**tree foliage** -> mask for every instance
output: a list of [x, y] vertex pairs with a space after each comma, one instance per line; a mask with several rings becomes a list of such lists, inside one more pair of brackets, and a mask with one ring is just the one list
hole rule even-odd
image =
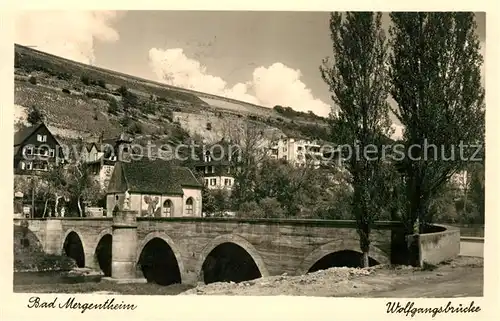
[[353, 214], [356, 220], [358, 233], [360, 237], [360, 246], [363, 253], [363, 265], [368, 267], [368, 254], [370, 243], [370, 236], [372, 225], [381, 212], [382, 205], [387, 201], [383, 198], [384, 184], [384, 173], [381, 169], [383, 160], [377, 155], [366, 155], [365, 148], [370, 145], [374, 145], [377, 152], [381, 150], [383, 137], [391, 133], [389, 118], [389, 107], [387, 102], [388, 88], [386, 63], [387, 57], [387, 45], [384, 32], [381, 26], [381, 13], [357, 12], [342, 13], [331, 13], [330, 28], [334, 59], [333, 64], [326, 58], [320, 68], [323, 79], [329, 87], [333, 100], [339, 108], [338, 114], [332, 114], [336, 141], [342, 145], [346, 144], [354, 150], [356, 144], [361, 152], [349, 158], [345, 164], [351, 175], [353, 190]]
[[257, 169], [251, 183], [255, 187], [251, 196], [245, 199], [238, 198], [238, 194], [232, 194], [237, 214], [240, 217], [292, 218], [329, 219], [346, 219], [350, 200], [350, 189], [342, 175], [333, 173], [331, 169], [315, 169], [311, 166], [303, 167], [297, 167], [280, 160], [265, 159]]
[[[428, 212], [432, 197], [453, 174], [464, 167], [464, 161], [473, 155], [474, 149], [463, 148], [463, 155], [459, 155], [459, 145], [483, 144], [484, 138], [484, 90], [481, 85], [480, 67], [482, 63], [479, 47], [479, 41], [475, 32], [476, 26], [473, 13], [455, 12], [435, 12], [401, 13], [390, 13], [392, 24], [390, 30], [392, 51], [390, 57], [390, 77], [392, 85], [390, 92], [398, 107], [394, 112], [405, 129], [404, 138], [407, 156], [401, 167], [406, 180], [406, 204], [403, 214], [408, 231], [418, 220], [421, 231], [430, 218]], [[431, 144], [437, 146], [427, 148]], [[414, 149], [409, 146], [419, 146]]]
[[82, 141], [75, 144], [67, 157], [68, 162], [64, 166], [60, 165], [51, 167], [45, 177], [48, 190], [47, 200], [54, 201], [54, 213], [56, 217], [61, 214], [59, 205], [61, 199], [67, 200], [72, 204], [76, 205], [76, 210], [80, 217], [84, 216], [83, 205], [84, 202], [96, 202], [104, 195], [98, 182], [85, 162], [83, 151], [84, 146]]
[[231, 144], [230, 148], [232, 153], [230, 162], [232, 167], [236, 169], [234, 175], [234, 188], [232, 192], [232, 196], [236, 211], [240, 205], [246, 202], [252, 201], [257, 183], [257, 174], [259, 165], [267, 156], [267, 149], [265, 136], [262, 128], [255, 123], [249, 122], [240, 128], [233, 128], [227, 133]]
[[41, 110], [37, 107], [35, 106], [31, 106], [28, 111], [27, 120], [27, 122], [31, 125], [35, 125], [45, 121], [45, 116]]

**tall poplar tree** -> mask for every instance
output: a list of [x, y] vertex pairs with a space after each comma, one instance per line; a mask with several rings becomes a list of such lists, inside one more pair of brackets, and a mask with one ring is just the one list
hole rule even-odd
[[403, 161], [401, 168], [404, 175], [406, 188], [406, 205], [404, 211], [404, 220], [409, 232], [421, 232], [427, 222], [430, 202], [434, 194], [454, 173], [465, 168], [465, 163], [473, 157], [476, 148], [464, 148], [468, 145], [482, 144], [484, 140], [484, 90], [481, 84], [480, 68], [483, 61], [480, 51], [480, 45], [476, 32], [476, 25], [473, 13], [461, 12], [415, 12], [409, 13], [399, 12], [390, 14], [392, 22], [390, 29], [390, 75], [392, 86], [390, 93], [399, 106], [393, 111], [405, 127], [404, 136], [406, 147], [406, 157]]
[[[354, 188], [352, 210], [357, 223], [357, 230], [360, 237], [360, 247], [363, 254], [363, 266], [368, 267], [369, 260], [370, 235], [373, 223], [381, 213], [382, 209], [384, 187], [382, 170], [383, 160], [372, 151], [380, 152], [381, 144], [391, 131], [389, 118], [387, 70], [387, 45], [384, 31], [381, 26], [381, 13], [365, 12], [331, 13], [330, 24], [331, 37], [333, 48], [333, 63], [327, 57], [320, 68], [323, 79], [329, 87], [332, 99], [340, 110], [331, 114], [333, 139], [341, 145], [348, 145], [353, 153], [345, 163], [352, 179], [351, 183]], [[355, 151], [358, 146], [360, 152], [356, 155]]]

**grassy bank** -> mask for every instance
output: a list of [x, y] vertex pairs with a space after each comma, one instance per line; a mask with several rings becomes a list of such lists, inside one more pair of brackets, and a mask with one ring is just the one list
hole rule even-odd
[[66, 284], [57, 282], [57, 277], [52, 276], [37, 276], [33, 277], [34, 274], [26, 273], [14, 273], [14, 284], [13, 289], [15, 293], [81, 293], [108, 292], [126, 295], [176, 295], [193, 287], [186, 285], [176, 284], [168, 286], [163, 286], [151, 283], [143, 284], [117, 284], [109, 282], [94, 282], [70, 284]]

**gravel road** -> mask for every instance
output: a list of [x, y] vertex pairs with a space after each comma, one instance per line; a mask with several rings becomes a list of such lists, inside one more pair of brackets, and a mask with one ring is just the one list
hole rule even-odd
[[434, 269], [422, 269], [403, 266], [396, 267], [384, 266], [378, 266], [366, 269], [344, 268], [332, 268], [301, 276], [289, 276], [285, 275], [269, 277], [238, 283], [214, 283], [206, 285], [201, 285], [180, 294], [185, 295], [287, 295], [334, 297], [449, 297], [483, 296], [483, 258], [460, 257], [455, 260], [439, 266]]

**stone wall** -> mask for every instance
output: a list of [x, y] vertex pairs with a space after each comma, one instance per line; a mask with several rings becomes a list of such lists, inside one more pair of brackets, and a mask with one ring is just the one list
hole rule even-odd
[[[262, 275], [278, 275], [286, 272], [291, 275], [306, 273], [313, 264], [328, 254], [343, 250], [359, 251], [359, 243], [354, 221], [281, 220], [277, 219], [200, 218], [194, 217], [164, 218], [138, 218], [138, 241], [136, 255], [138, 259], [145, 245], [154, 238], [160, 238], [170, 246], [177, 260], [183, 283], [192, 283], [197, 281], [206, 257], [219, 245], [225, 243], [233, 243], [243, 248], [253, 259]], [[104, 218], [54, 218], [43, 220], [30, 220], [30, 230], [40, 239], [45, 251], [55, 254], [62, 253], [64, 241], [72, 231], [78, 235], [83, 246], [85, 258], [85, 267], [98, 268], [95, 256], [97, 244], [105, 234], [112, 234], [112, 217]], [[372, 232], [372, 244], [370, 250], [370, 256], [379, 263], [391, 263], [391, 238], [394, 230], [398, 230], [398, 225], [380, 222]]]
[[[13, 248], [14, 268], [14, 272], [30, 272], [53, 271], [68, 270], [77, 265], [69, 257], [57, 255], [47, 253], [44, 248], [46, 237], [46, 233], [47, 229], [46, 222], [42, 221], [33, 220], [32, 224], [25, 225], [20, 223], [28, 221], [19, 220], [14, 226]], [[33, 232], [30, 228], [34, 230]]]
[[[166, 219], [144, 220], [139, 218], [138, 229], [140, 243], [138, 255], [145, 244], [154, 237], [162, 238], [180, 258], [184, 269], [181, 273], [189, 281], [195, 280], [199, 274], [204, 260], [215, 247], [223, 243], [231, 242], [245, 249], [252, 257], [260, 270], [261, 274], [277, 275], [285, 272], [291, 275], [304, 273], [318, 260], [330, 253], [341, 250], [348, 250], [359, 251], [358, 235], [352, 222], [340, 221], [301, 221], [287, 222], [282, 220], [202, 219], [179, 220]], [[373, 231], [373, 241], [371, 249], [371, 257], [381, 263], [390, 263], [390, 251], [391, 232], [390, 228], [386, 227]]]
[[419, 257], [419, 262], [422, 267], [424, 263], [433, 264], [437, 264], [456, 258], [460, 253], [460, 232], [459, 228], [441, 225], [436, 225], [436, 227], [441, 229], [441, 231], [431, 233], [427, 233], [418, 235]]

